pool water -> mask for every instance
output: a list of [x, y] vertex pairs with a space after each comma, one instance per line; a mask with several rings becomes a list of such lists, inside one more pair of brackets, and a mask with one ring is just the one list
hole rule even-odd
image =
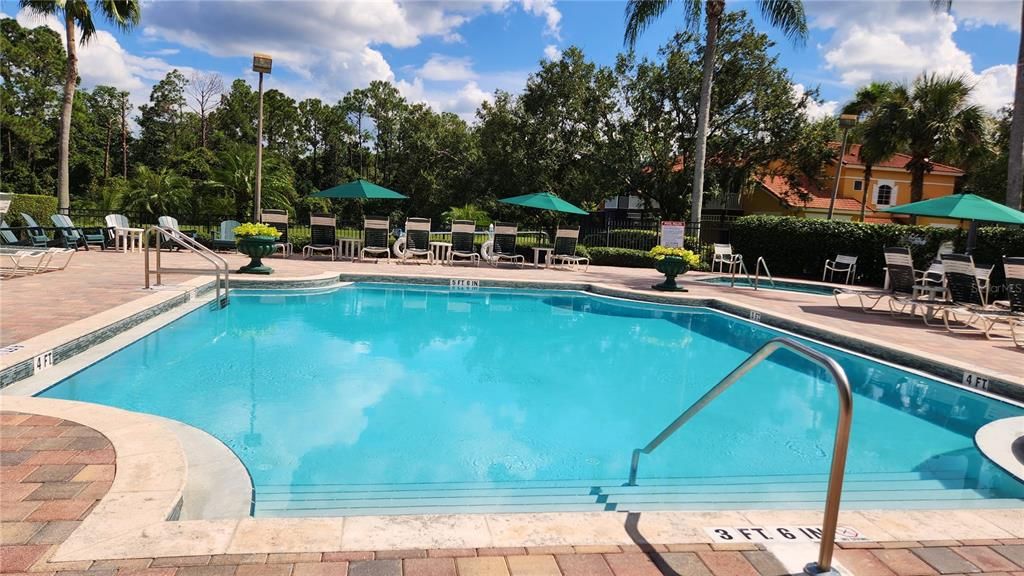
[[[711, 310], [630, 302], [572, 292], [491, 290], [459, 291], [412, 285], [359, 284], [320, 294], [237, 292], [225, 310], [200, 308], [43, 392], [42, 396], [89, 401], [173, 418], [207, 431], [232, 449], [251, 472], [258, 516], [465, 511], [706, 509], [821, 506], [838, 408], [834, 387], [821, 370], [788, 351], [780, 351], [749, 373], [640, 464], [638, 487], [624, 487], [632, 454], [777, 331]], [[973, 445], [973, 432], [993, 419], [1024, 414], [1024, 409], [816, 343], [842, 364], [856, 392], [844, 506], [1021, 506], [1024, 487], [984, 459]]]
[[[770, 280], [763, 278], [758, 281], [758, 288], [810, 294], [832, 296], [836, 286], [781, 280], [774, 280], [774, 285]], [[709, 284], [730, 286], [734, 283], [735, 287], [753, 288], [753, 281], [745, 277], [736, 277], [734, 281], [731, 276], [715, 276], [697, 279], [698, 281]]]

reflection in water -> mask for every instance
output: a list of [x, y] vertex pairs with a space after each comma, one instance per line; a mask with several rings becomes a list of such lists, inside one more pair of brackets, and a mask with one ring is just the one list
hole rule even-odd
[[[210, 432], [235, 450], [249, 469], [258, 489], [335, 484], [378, 484], [541, 481], [545, 480], [624, 481], [632, 449], [646, 442], [776, 332], [712, 311], [623, 302], [571, 293], [455, 292], [430, 287], [360, 286], [307, 297], [237, 297], [222, 311], [199, 310], [65, 381], [44, 395], [99, 402], [179, 419]], [[644, 462], [641, 479], [826, 473], [837, 411], [834, 390], [820, 369], [788, 351], [780, 351], [724, 394]], [[1024, 413], [1021, 409], [852, 355], [827, 349], [845, 368], [856, 393], [849, 473], [913, 473], [938, 478], [950, 486], [988, 488], [1017, 494], [1021, 486], [985, 462], [973, 447], [973, 431], [992, 419]]]

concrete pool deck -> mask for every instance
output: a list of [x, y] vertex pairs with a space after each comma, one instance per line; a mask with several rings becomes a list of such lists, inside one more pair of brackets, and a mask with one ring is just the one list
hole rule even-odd
[[[265, 519], [173, 520], [189, 479], [189, 459], [176, 435], [154, 418], [101, 406], [11, 395], [17, 385], [0, 396], [3, 415], [0, 441], [3, 478], [1, 571], [66, 572], [85, 570], [98, 576], [175, 576], [245, 576], [246, 571], [267, 576], [361, 574], [685, 574], [722, 576], [791, 573], [816, 556], [816, 545], [713, 544], [705, 529], [713, 526], [820, 525], [821, 511], [778, 511], [551, 514], [495, 514], [317, 519]], [[161, 291], [142, 291], [141, 255], [92, 252], [79, 254], [66, 271], [3, 282], [0, 288], [3, 343], [24, 346], [0, 357], [2, 364], [94, 332], [128, 315], [176, 301], [174, 311], [140, 320], [160, 324], [203, 302], [197, 293], [211, 278], [167, 277]], [[845, 574], [1024, 573], [1024, 509], [843, 512], [839, 523], [861, 532], [868, 541], [843, 543], [836, 557]], [[1009, 344], [943, 333], [915, 322], [837, 309], [832, 298], [787, 292], [738, 290], [686, 281], [691, 293], [667, 296], [691, 302], [715, 298], [838, 333], [904, 348], [913, 354], [961, 364], [965, 370], [985, 368], [1016, 386], [1024, 386], [1019, 366], [1024, 355]], [[326, 285], [340, 278], [382, 276], [412, 280], [462, 278], [589, 286], [626, 295], [644, 293], [660, 276], [652, 270], [591, 267], [590, 272], [536, 269], [369, 264], [269, 259], [278, 272], [268, 279], [232, 276], [236, 285], [301, 278]], [[78, 464], [31, 464], [65, 457], [34, 452], [64, 451], [60, 435], [34, 428], [62, 421], [83, 425], [109, 439], [117, 459], [108, 491], [93, 504], [47, 504], [65, 525], [33, 526], [51, 512], [39, 513], [29, 496], [49, 481], [71, 471], [38, 467]], [[194, 254], [163, 254], [169, 266], [198, 265]], [[66, 294], [74, 294], [75, 307], [51, 315]], [[65, 533], [58, 543], [34, 544], [32, 540], [54, 540], [56, 530]], [[78, 487], [56, 486], [48, 489], [56, 496]], [[64, 366], [55, 364], [50, 375], [73, 367], [74, 357]], [[229, 255], [232, 266], [245, 263], [245, 257]], [[111, 473], [94, 468], [85, 476]], [[83, 467], [69, 479], [74, 484]]]

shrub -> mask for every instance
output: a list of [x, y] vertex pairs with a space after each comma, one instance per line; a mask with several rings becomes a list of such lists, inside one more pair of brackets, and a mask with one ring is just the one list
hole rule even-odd
[[12, 226], [24, 226], [20, 215], [21, 211], [28, 214], [41, 226], [50, 226], [50, 216], [57, 213], [58, 202], [56, 196], [21, 194], [13, 194], [13, 198], [6, 216], [7, 223]]
[[659, 232], [651, 230], [629, 229], [620, 229], [602, 233], [586, 234], [580, 242], [589, 247], [603, 247], [626, 248], [637, 250], [650, 250], [658, 244]]
[[[825, 260], [834, 258], [838, 254], [858, 256], [857, 273], [861, 283], [881, 284], [884, 278], [884, 247], [905, 246], [911, 249], [917, 269], [925, 269], [937, 253], [939, 246], [946, 241], [954, 241], [957, 250], [963, 250], [966, 235], [959, 229], [807, 219], [773, 216], [747, 216], [737, 220], [733, 226], [731, 240], [735, 251], [743, 255], [751, 274], [757, 257], [764, 257], [773, 275], [820, 279]], [[979, 251], [975, 254], [978, 265], [993, 264], [999, 260]], [[995, 233], [983, 228], [987, 241], [1004, 242], [1004, 232]]]
[[693, 251], [682, 248], [674, 248], [662, 246], [656, 246], [650, 250], [650, 254], [654, 257], [656, 261], [662, 260], [666, 256], [671, 255], [681, 257], [691, 269], [697, 269], [701, 263], [701, 257]]
[[620, 248], [598, 247], [587, 247], [591, 260], [591, 264], [605, 266], [615, 266], [635, 268], [651, 268], [655, 265], [656, 259], [649, 251]]

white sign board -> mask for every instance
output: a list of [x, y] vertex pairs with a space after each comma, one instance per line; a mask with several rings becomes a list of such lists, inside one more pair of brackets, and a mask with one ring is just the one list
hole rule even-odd
[[[750, 526], [746, 527], [717, 527], [705, 528], [706, 532], [715, 543], [757, 542], [817, 542], [821, 540], [822, 530], [821, 526]], [[835, 541], [842, 542], [862, 541], [867, 540], [855, 528], [841, 526], [836, 529]]]
[[661, 245], [670, 248], [684, 248], [685, 223], [680, 221], [661, 221]]

